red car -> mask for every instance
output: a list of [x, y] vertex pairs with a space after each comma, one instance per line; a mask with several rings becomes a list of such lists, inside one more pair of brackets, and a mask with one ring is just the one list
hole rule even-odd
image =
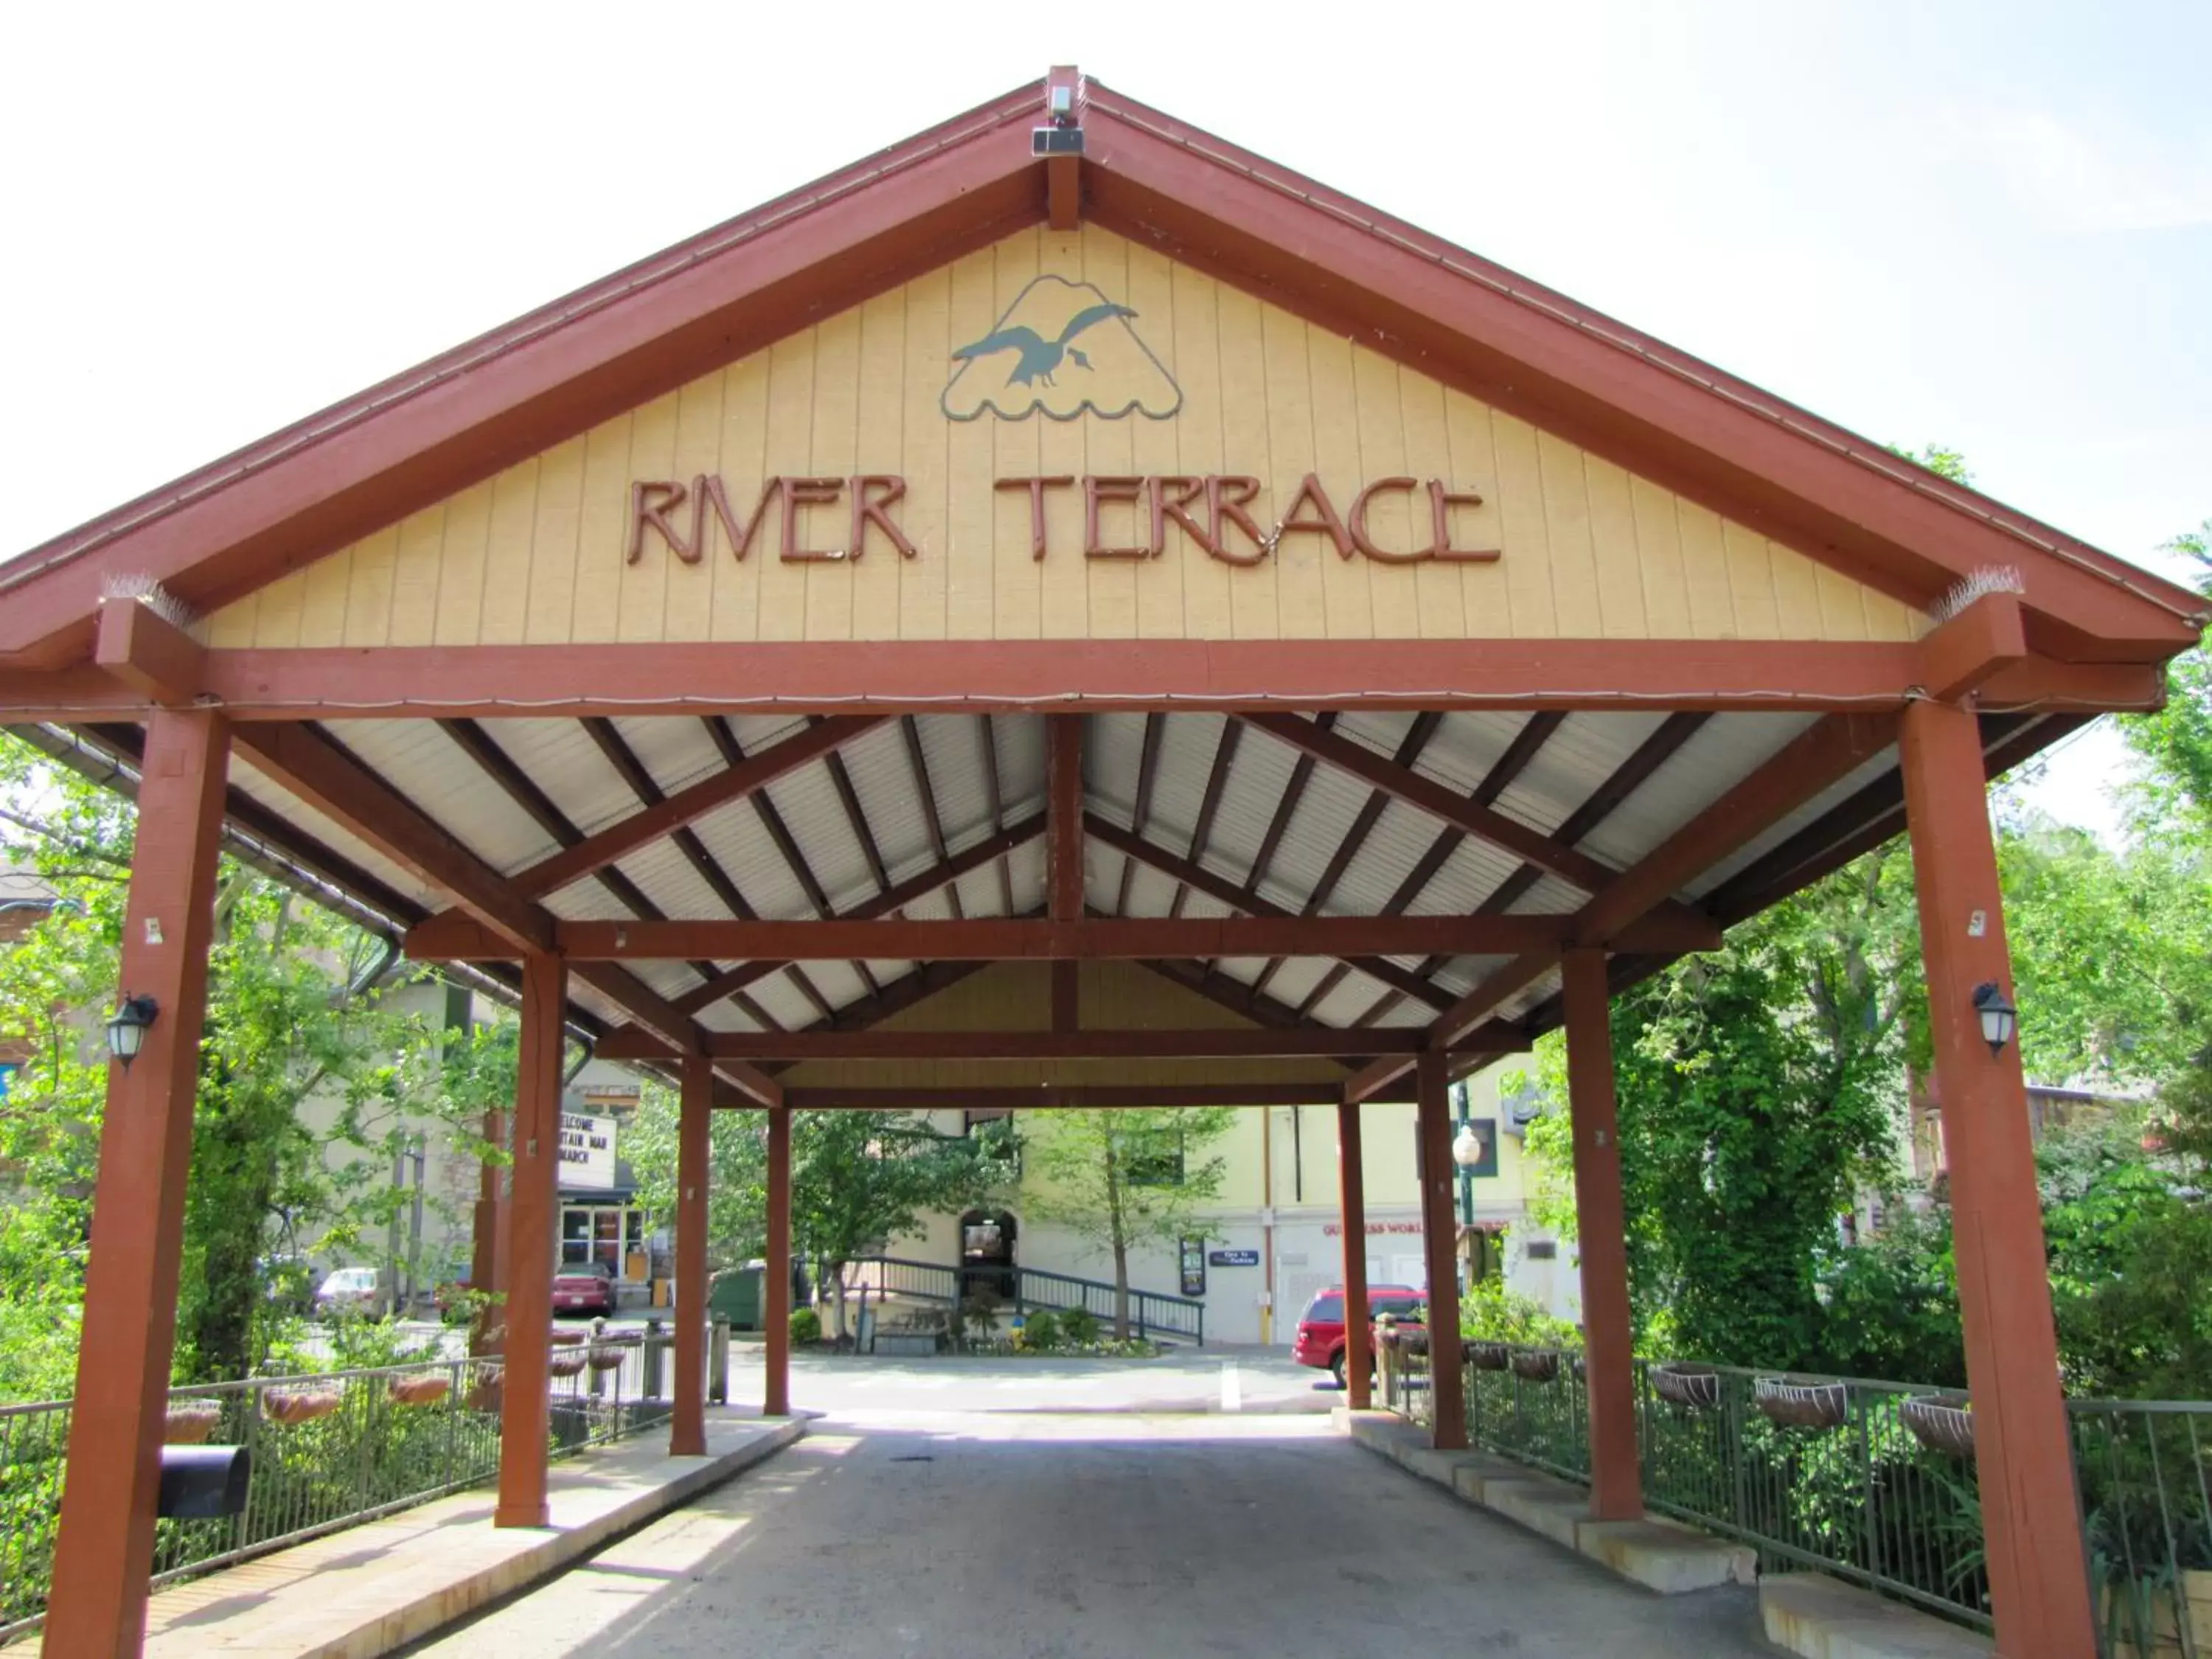
[[617, 1310], [616, 1291], [610, 1270], [601, 1262], [562, 1268], [554, 1278], [552, 1288], [552, 1310], [555, 1315], [611, 1316]]
[[[1331, 1370], [1340, 1388], [1345, 1382], [1346, 1334], [1343, 1286], [1338, 1285], [1317, 1292], [1305, 1309], [1297, 1327], [1292, 1358], [1300, 1364]], [[1425, 1292], [1404, 1285], [1370, 1285], [1368, 1295], [1370, 1318], [1388, 1313], [1403, 1322], [1418, 1323], [1425, 1302]]]

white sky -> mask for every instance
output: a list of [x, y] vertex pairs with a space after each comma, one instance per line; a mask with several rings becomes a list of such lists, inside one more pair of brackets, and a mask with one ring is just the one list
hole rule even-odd
[[[1962, 450], [1984, 489], [2115, 553], [2164, 568], [2156, 545], [2212, 514], [2212, 108], [2200, 78], [2212, 52], [2212, 4], [2181, 0], [1856, 0], [1856, 3], [1492, 3], [1220, 6], [664, 5], [115, 6], [82, 1], [12, 10], [0, 59], [0, 372], [1, 557], [568, 289], [1010, 88], [1060, 61], [1513, 267], [1878, 440]], [[2101, 732], [2069, 745], [2036, 798], [2061, 816], [2096, 823], [2118, 746]]]

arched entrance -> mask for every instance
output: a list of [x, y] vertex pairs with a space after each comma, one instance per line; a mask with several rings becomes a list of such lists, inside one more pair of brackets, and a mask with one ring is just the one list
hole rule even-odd
[[960, 1218], [960, 1295], [964, 1301], [981, 1293], [1001, 1301], [1012, 1301], [1016, 1291], [1018, 1221], [1010, 1212], [976, 1209], [966, 1212]]

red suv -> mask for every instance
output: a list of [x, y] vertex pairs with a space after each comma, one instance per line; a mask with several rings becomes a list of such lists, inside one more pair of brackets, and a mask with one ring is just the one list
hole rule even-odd
[[[1316, 1293], [1297, 1323], [1292, 1356], [1298, 1364], [1331, 1370], [1340, 1388], [1344, 1384], [1346, 1337], [1343, 1286], [1338, 1285]], [[1425, 1292], [1404, 1285], [1374, 1285], [1368, 1290], [1370, 1318], [1389, 1313], [1403, 1322], [1418, 1323], [1425, 1303]]]

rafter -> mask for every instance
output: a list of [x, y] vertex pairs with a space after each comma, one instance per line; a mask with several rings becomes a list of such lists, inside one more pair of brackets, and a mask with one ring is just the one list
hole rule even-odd
[[[994, 718], [988, 714], [977, 717], [981, 755], [994, 832], [1005, 829], [1005, 800], [996, 744]], [[995, 865], [1000, 889], [1002, 914], [1012, 915], [1015, 908], [1010, 860], [1001, 859]]]
[[[1224, 719], [1189, 844], [1188, 860], [1193, 866], [1200, 865], [1211, 837], [1212, 826], [1241, 738], [1243, 727], [1235, 718]], [[1171, 917], [1181, 917], [1187, 900], [1189, 884], [1179, 882], [1171, 900], [1169, 913]]]
[[[1419, 1054], [1426, 1034], [1411, 1027], [1383, 1032], [1358, 1032], [1321, 1026], [1283, 1027], [1252, 1025], [1237, 1028], [972, 1030], [922, 1030], [816, 1028], [786, 1033], [708, 1033], [706, 1048], [714, 1056], [754, 1060], [889, 1062], [924, 1060], [1035, 1061], [1137, 1059], [1200, 1060], [1284, 1058], [1342, 1060], [1382, 1054]], [[608, 1034], [597, 1052], [611, 1060], [673, 1058], [670, 1045], [646, 1033], [626, 1030]], [[1477, 1047], [1480, 1052], [1494, 1052], [1506, 1038], [1493, 1034]], [[1521, 1035], [1516, 1046], [1525, 1048], [1528, 1039]]]
[[[1146, 714], [1132, 817], [1132, 831], [1142, 837], [1149, 823], [1166, 717], [1157, 710]], [[1117, 915], [1127, 915], [1137, 860], [1125, 856], [1114, 913]]]
[[[1489, 807], [1535, 757], [1567, 715], [1560, 711], [1539, 711], [1531, 714], [1468, 796], [1473, 804]], [[1448, 826], [1437, 833], [1426, 850], [1383, 905], [1379, 914], [1395, 915], [1406, 912], [1456, 849], [1469, 837], [1465, 830]], [[1310, 1013], [1336, 989], [1348, 969], [1340, 967], [1325, 975], [1298, 1006], [1301, 1013]]]
[[[1622, 805], [1640, 786], [1680, 750], [1711, 717], [1700, 712], [1680, 712], [1666, 718], [1553, 831], [1553, 840], [1576, 847]], [[1479, 914], [1504, 914], [1542, 878], [1542, 869], [1526, 862], [1507, 876], [1476, 908]], [[1354, 1024], [1367, 1024], [1382, 1017], [1396, 1002], [1388, 994], [1360, 1015]], [[1443, 958], [1430, 958], [1415, 969], [1426, 976], [1443, 966]]]
[[[1005, 858], [1009, 852], [1045, 833], [1045, 817], [1040, 811], [956, 855], [944, 864], [933, 866], [842, 913], [842, 920], [865, 921], [899, 916], [908, 905], [974, 871]], [[779, 960], [751, 961], [720, 974], [708, 983], [687, 992], [676, 1000], [676, 1006], [688, 1012], [696, 1012], [780, 971], [786, 964]]]
[[[900, 717], [900, 726], [931, 848], [939, 866], [949, 862], [946, 839], [917, 722], [911, 714]], [[965, 915], [957, 884], [945, 888], [948, 907], [956, 921]]]

